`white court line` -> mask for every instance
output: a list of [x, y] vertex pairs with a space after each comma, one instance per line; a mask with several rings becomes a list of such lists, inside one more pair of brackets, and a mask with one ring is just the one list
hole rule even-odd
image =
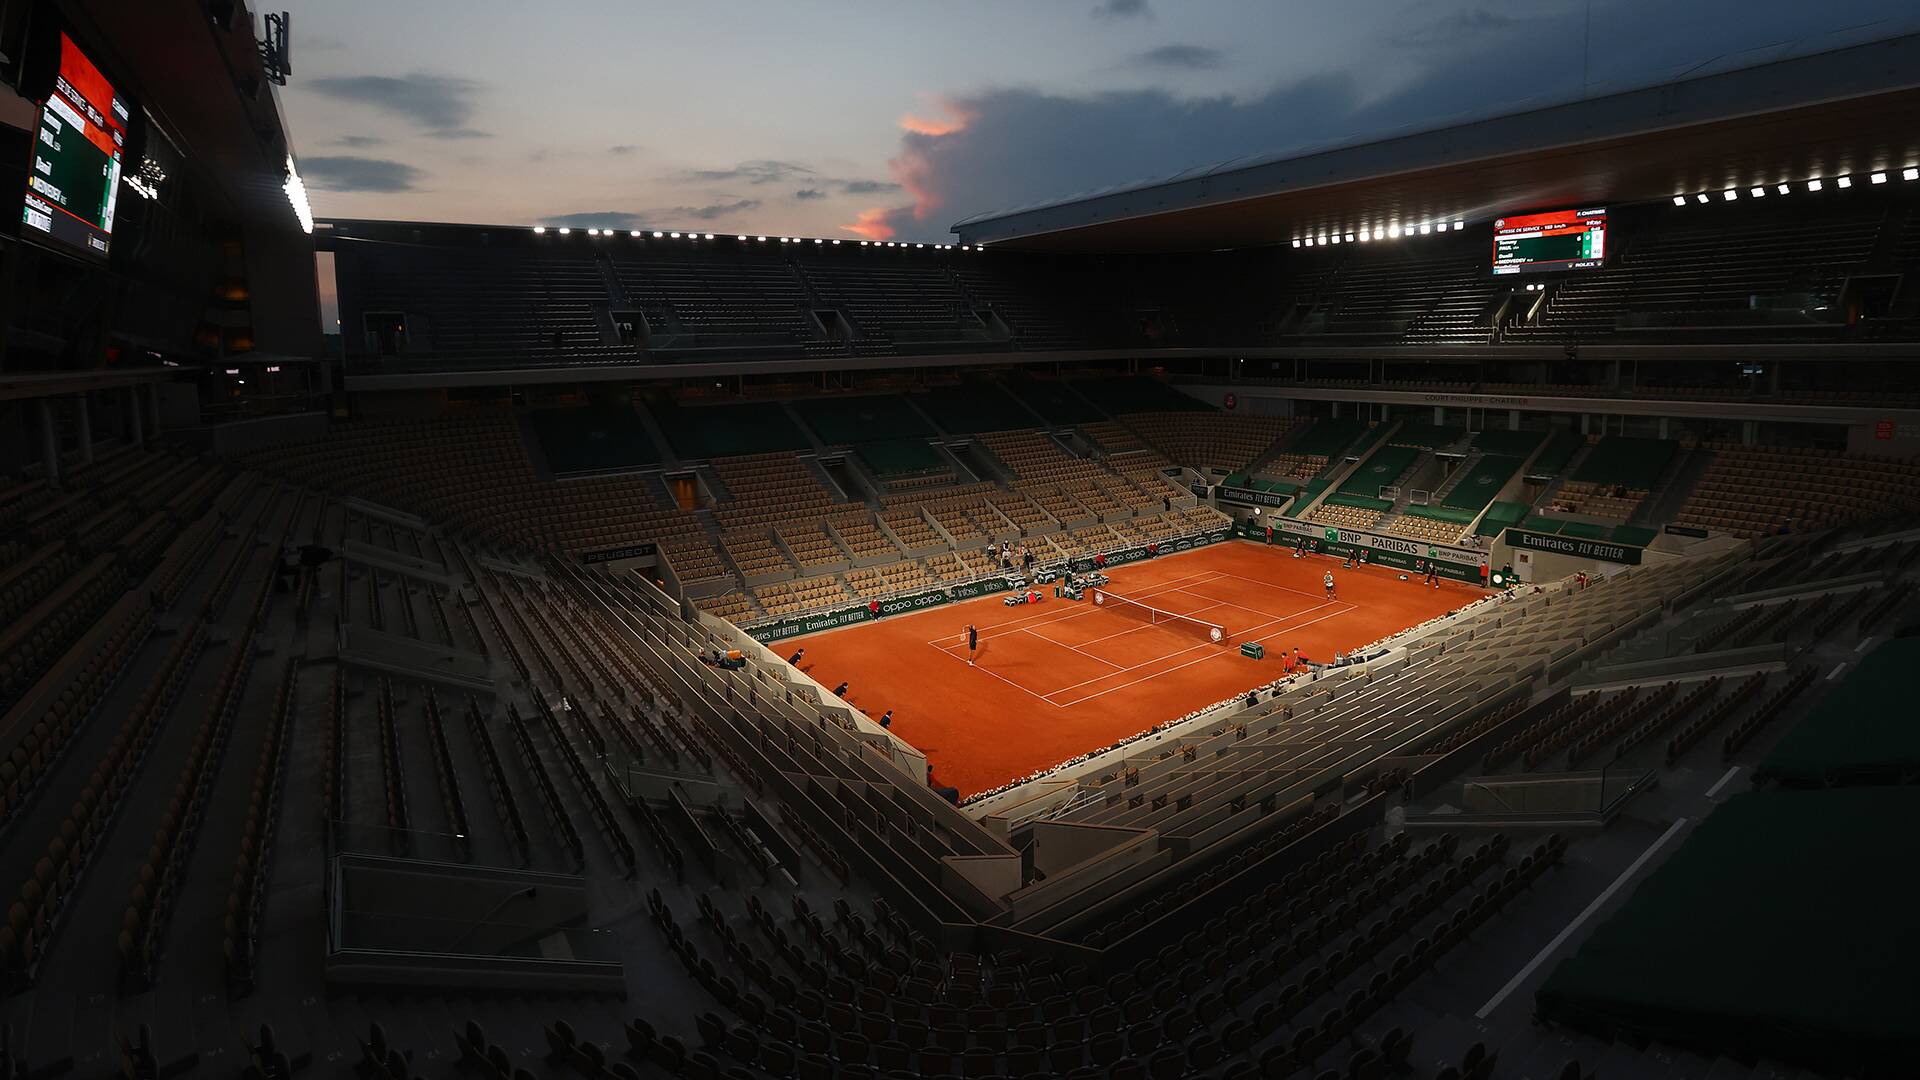
[[1057, 708], [1065, 707], [1048, 700], [1040, 694], [985, 667], [981, 667], [976, 664], [974, 669], [990, 676], [1035, 698], [1044, 703]]
[[1504, 986], [1475, 1014], [1477, 1019], [1484, 1020], [1590, 917], [1645, 865], [1647, 861], [1685, 825], [1688, 819], [1683, 817], [1678, 819], [1637, 858], [1571, 922], [1544, 947]]
[[[1160, 624], [1152, 623], [1145, 623], [1133, 626], [1126, 630], [1103, 636], [1080, 643], [1083, 645], [1091, 645], [1103, 641], [1139, 632], [1140, 630], [1151, 629]], [[1181, 615], [1191, 618], [1213, 607], [1223, 606], [1222, 602], [1201, 607], [1192, 613], [1181, 613], [1177, 612], [1171, 613]], [[1259, 614], [1266, 615], [1271, 613], [1259, 612]], [[1226, 631], [1223, 626], [1223, 633]], [[1223, 605], [1225, 606], [1233, 606], [1235, 605]], [[1046, 640], [1055, 640], [1050, 638]], [[1118, 667], [1121, 665], [1113, 665]]]
[[1124, 670], [1121, 665], [1114, 662], [1085, 651], [1079, 647], [1041, 635], [1031, 628], [1021, 628], [1019, 632], [1068, 650], [1118, 670]]
[[[1037, 615], [1015, 618], [1005, 622], [989, 624], [978, 624], [981, 630], [1009, 631], [1023, 629], [1025, 625], [1048, 625], [1084, 616], [1096, 609], [1092, 607], [1069, 606], [1070, 614], [1054, 618], [1060, 609], [1054, 609]], [[1215, 578], [1223, 575], [1217, 571], [1204, 571], [1177, 578], [1153, 587], [1138, 595], [1143, 597], [1158, 595], [1177, 583], [1190, 581], [1195, 578]], [[937, 647], [941, 642], [949, 640], [944, 636], [926, 642]], [[992, 596], [1006, 594], [986, 594]]]
[[[1083, 703], [1116, 691], [1129, 688], [1143, 683], [1189, 666], [1214, 660], [1238, 655], [1237, 651], [1232, 653], [1224, 652], [1217, 652], [1213, 655], [1201, 657], [1149, 675], [1073, 700], [1064, 704], [1069, 706]], [[1345, 611], [1336, 611], [1290, 628], [1292, 630], [1299, 630], [1321, 621], [1338, 616], [1354, 609], [1355, 605], [1345, 605]], [[1157, 659], [1163, 660], [1199, 649], [1217, 649], [1221, 647], [1207, 644], [1163, 656]], [[1279, 619], [1270, 624], [1261, 624], [1249, 629], [1246, 633], [1252, 633], [1268, 626], [1276, 627], [1298, 616], [1290, 616], [1283, 619]], [[1122, 670], [1130, 670], [1159, 661], [1155, 660]], [[1085, 685], [1089, 682], [1096, 682], [1102, 680], [1096, 679], [1087, 681], [1074, 686]], [[1050, 693], [1056, 694], [1063, 691], [1057, 690]], [[1109, 675], [1102, 678], [1109, 678], [1113, 676]], [[1062, 690], [1075, 688], [1067, 687]]]
[[1728, 783], [1739, 773], [1741, 767], [1737, 765], [1729, 768], [1725, 774], [1711, 787], [1705, 793], [1705, 798], [1711, 799]]
[[[1135, 670], [1200, 649], [1216, 648], [1215, 644], [1209, 642], [1192, 646], [1156, 656], [1121, 669], [1123, 671]], [[1265, 627], [1279, 624], [1331, 605], [1331, 601], [1306, 610], [1285, 616], [1275, 616], [1266, 623], [1257, 624], [1245, 631], [1239, 632], [1234, 636], [1243, 637]], [[1113, 677], [1109, 674], [1059, 688], [1048, 693], [1055, 694]], [[1136, 629], [1148, 628], [1144, 626]]]

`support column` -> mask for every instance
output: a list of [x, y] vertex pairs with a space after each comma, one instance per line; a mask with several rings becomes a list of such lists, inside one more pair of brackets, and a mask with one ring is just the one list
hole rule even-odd
[[36, 398], [35, 403], [41, 432], [43, 460], [46, 478], [50, 486], [58, 487], [60, 478], [60, 465], [58, 441], [51, 408], [46, 397]]
[[93, 443], [88, 393], [83, 391], [73, 397], [76, 411], [76, 428], [80, 443], [80, 459], [83, 465], [91, 465], [94, 460]]
[[125, 436], [131, 445], [138, 446], [144, 445], [143, 417], [138, 385], [128, 386], [124, 405], [125, 411]]

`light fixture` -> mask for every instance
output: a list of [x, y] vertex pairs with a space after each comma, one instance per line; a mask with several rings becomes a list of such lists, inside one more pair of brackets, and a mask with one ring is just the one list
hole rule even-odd
[[587, 235], [592, 236], [598, 236], [600, 230], [596, 227], [589, 227], [587, 231]]
[[652, 238], [661, 238], [665, 235], [660, 231], [656, 230], [651, 232]]
[[642, 234], [640, 230], [631, 230], [629, 233], [630, 238], [640, 238]]
[[757, 237], [757, 242], [764, 242], [767, 240], [767, 236], [761, 235]]
[[1806, 187], [1809, 192], [1817, 192], [1822, 190], [1824, 186], [1823, 180], [1817, 178], [1808, 180]]
[[1791, 191], [1790, 185], [1784, 182], [1776, 184], [1776, 192], [1781, 195], [1788, 195]]
[[1331, 243], [1338, 244], [1342, 242], [1342, 235], [1336, 232], [1331, 237]]
[[1302, 243], [1300, 239], [1296, 238], [1292, 240], [1292, 247], [1297, 249], [1301, 247]]
[[746, 235], [742, 234], [738, 234], [736, 237], [736, 241], [740, 242], [744, 242], [748, 239]]
[[1385, 230], [1380, 227], [1376, 227], [1372, 232], [1373, 239], [1377, 241], [1385, 238]]
[[1350, 243], [1356, 240], [1355, 234], [1351, 233], [1347, 233], [1345, 237], [1346, 241]]
[[1708, 195], [1704, 193], [1697, 193], [1695, 196], [1697, 203], [1704, 204], [1709, 201]]
[[820, 244], [824, 241], [820, 238], [815, 238], [813, 242], [816, 244]]
[[834, 239], [831, 241], [833, 245], [838, 245], [842, 242], [838, 239]]
[[715, 239], [714, 234], [708, 233], [702, 237], [706, 240], [711, 240]]
[[670, 232], [669, 237], [673, 239], [677, 239], [681, 238], [681, 234], [678, 232]]
[[1460, 231], [1463, 227], [1463, 220], [1454, 220], [1452, 223], [1452, 227], [1454, 231]]
[[1737, 190], [1729, 188], [1722, 192], [1722, 197], [1724, 201], [1734, 201], [1738, 199], [1739, 195]]
[[537, 225], [532, 228], [532, 232], [536, 235], [544, 235], [547, 227], [544, 226]]
[[1908, 181], [1920, 180], [1920, 168], [1914, 167], [1908, 167], [1902, 170], [1902, 179]]
[[1372, 234], [1369, 230], [1363, 229], [1358, 233], [1358, 238], [1360, 242], [1369, 242], [1372, 238]]
[[1401, 235], [1401, 227], [1397, 224], [1389, 226], [1387, 231], [1390, 238], [1399, 238]]
[[283, 190], [302, 229], [307, 235], [314, 231], [314, 221], [305, 185], [298, 173], [293, 158], [289, 154], [285, 160], [285, 178], [283, 182]]
[[1760, 186], [1754, 186], [1749, 189], [1749, 195], [1754, 198], [1763, 198], [1766, 194], [1765, 188]]
[[1685, 196], [1677, 195], [1672, 198], [1675, 206], [1684, 206], [1686, 202]]
[[1870, 175], [1870, 184], [1879, 185], [1887, 182], [1887, 174], [1884, 172], [1876, 172]]
[[1852, 178], [1848, 175], [1844, 175], [1837, 178], [1835, 182], [1837, 187], [1844, 189], [1849, 189], [1852, 185]]
[[570, 235], [571, 233], [571, 227], [562, 227], [558, 228], [558, 233], [563, 236]]
[[1424, 235], [1432, 233], [1432, 224], [1423, 222], [1419, 226], [1419, 232]]

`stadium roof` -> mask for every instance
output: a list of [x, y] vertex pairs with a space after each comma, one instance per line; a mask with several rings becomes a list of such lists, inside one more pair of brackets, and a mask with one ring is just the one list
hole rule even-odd
[[952, 228], [962, 242], [1080, 251], [1171, 251], [1286, 244], [1295, 239], [1431, 221], [1484, 221], [1505, 213], [1611, 203], [1620, 204], [1920, 165], [1920, 34], [1910, 34], [1382, 139], [1287, 151], [1284, 155], [1237, 159], [1166, 178], [965, 219]]

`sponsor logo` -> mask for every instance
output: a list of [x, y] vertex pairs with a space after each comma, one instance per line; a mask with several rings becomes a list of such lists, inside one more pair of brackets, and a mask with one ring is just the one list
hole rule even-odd
[[654, 557], [657, 553], [657, 545], [651, 542], [643, 542], [615, 548], [582, 553], [580, 557], [582, 562], [586, 564], [620, 560]]

